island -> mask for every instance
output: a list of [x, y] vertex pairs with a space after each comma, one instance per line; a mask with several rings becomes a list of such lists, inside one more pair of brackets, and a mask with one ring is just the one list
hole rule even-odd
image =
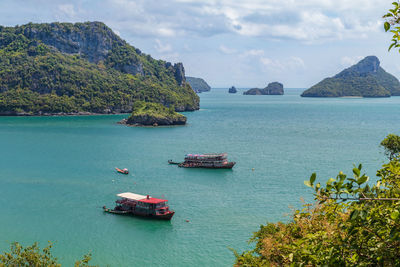
[[271, 82], [273, 83], [269, 83], [268, 86], [263, 89], [257, 88], [253, 88], [248, 90], [243, 93], [245, 95], [283, 95], [284, 93], [283, 84], [282, 84], [278, 82]]
[[12, 27], [0, 27], [0, 115], [76, 115], [99, 114], [130, 113], [135, 102], [142, 101], [158, 103], [168, 107], [173, 107], [177, 111], [193, 111], [199, 109], [199, 98], [186, 81], [184, 68], [182, 63], [172, 63], [155, 59], [124, 41], [102, 22], [86, 22], [84, 23], [49, 23], [37, 24], [31, 23], [24, 25]]
[[229, 88], [228, 93], [237, 93], [237, 89], [233, 86]]
[[334, 76], [323, 80], [302, 93], [301, 97], [387, 97], [400, 95], [400, 84], [397, 78], [385, 71], [380, 65], [379, 59], [375, 56], [367, 56], [356, 64], [346, 69]]
[[209, 91], [211, 90], [211, 88], [204, 79], [200, 78], [192, 77], [186, 77], [186, 80], [190, 85], [195, 92], [198, 93]]
[[168, 108], [161, 104], [157, 103], [148, 102], [140, 101], [136, 101], [133, 106], [133, 110], [131, 114], [128, 118], [123, 120], [118, 123], [133, 126], [156, 126], [179, 125], [185, 125], [187, 120], [185, 116], [176, 112], [172, 106]]

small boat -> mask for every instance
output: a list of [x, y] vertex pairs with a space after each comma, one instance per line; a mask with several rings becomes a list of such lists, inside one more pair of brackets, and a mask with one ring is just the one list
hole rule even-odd
[[116, 195], [121, 198], [116, 201], [117, 205], [114, 209], [103, 207], [104, 212], [116, 214], [127, 215], [132, 215], [164, 220], [171, 220], [175, 212], [170, 210], [167, 204], [167, 200], [150, 197], [149, 195], [145, 196], [129, 192], [127, 192]]
[[132, 213], [130, 211], [126, 211], [120, 210], [110, 209], [105, 206], [103, 206], [103, 210], [106, 212], [116, 214], [128, 214]]
[[227, 158], [227, 153], [214, 153], [212, 154], [189, 154], [185, 155], [184, 162], [180, 163], [176, 163], [171, 161], [167, 161], [171, 164], [178, 164], [179, 167], [190, 168], [201, 168], [224, 169], [232, 169], [236, 162], [229, 162]]
[[122, 174], [129, 174], [129, 170], [127, 168], [121, 169], [120, 169], [116, 167], [115, 169], [118, 170], [116, 171]]
[[177, 165], [181, 164], [181, 162], [175, 162], [171, 160], [168, 160], [169, 165], [170, 164]]

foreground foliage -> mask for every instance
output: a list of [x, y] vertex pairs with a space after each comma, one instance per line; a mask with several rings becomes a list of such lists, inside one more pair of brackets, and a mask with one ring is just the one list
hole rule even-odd
[[[58, 263], [57, 258], [52, 255], [51, 251], [52, 245], [50, 244], [46, 247], [41, 250], [36, 242], [32, 246], [22, 247], [17, 241], [11, 245], [11, 251], [0, 255], [0, 267], [7, 266], [45, 266], [50, 266], [57, 267], [62, 265]], [[86, 254], [81, 261], [76, 261], [75, 267], [80, 267], [89, 266], [89, 262], [91, 259], [91, 254]]]
[[316, 182], [316, 173], [312, 174], [309, 180], [304, 183], [314, 189], [316, 204], [305, 204], [303, 209], [295, 211], [290, 223], [269, 223], [265, 226], [261, 226], [259, 231], [255, 233], [251, 241], [256, 243], [255, 249], [241, 254], [236, 253], [236, 266], [302, 266], [306, 265], [349, 266], [400, 266], [400, 203], [400, 161], [392, 160], [377, 171], [378, 180], [372, 186], [368, 184], [369, 177], [362, 173], [362, 165], [354, 167], [352, 178], [341, 172], [334, 178], [329, 179], [324, 186]]
[[400, 47], [400, 26], [399, 28], [400, 22], [400, 2], [398, 1], [392, 3], [393, 7], [392, 9], [389, 9], [388, 13], [383, 16], [386, 20], [384, 24], [384, 28], [386, 32], [390, 32], [393, 34], [392, 38], [391, 43], [388, 49], [389, 51], [393, 48], [399, 49]]

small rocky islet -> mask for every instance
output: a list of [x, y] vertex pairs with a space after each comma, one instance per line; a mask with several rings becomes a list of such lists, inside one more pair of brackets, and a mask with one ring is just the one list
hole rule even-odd
[[179, 113], [175, 112], [174, 106], [168, 108], [161, 104], [141, 101], [136, 101], [133, 106], [133, 110], [130, 116], [126, 119], [121, 120], [118, 124], [124, 124], [130, 126], [161, 126], [182, 125], [186, 125], [187, 118], [183, 115]]
[[248, 90], [243, 93], [243, 95], [283, 95], [284, 93], [284, 91], [283, 84], [282, 84], [278, 82], [271, 82], [273, 83], [269, 83], [268, 86], [262, 89], [258, 88], [253, 88]]
[[237, 93], [237, 90], [235, 86], [233, 86], [228, 89], [228, 93]]
[[380, 65], [379, 59], [375, 56], [367, 56], [356, 64], [346, 69], [334, 76], [323, 80], [302, 93], [301, 97], [381, 97], [400, 96], [400, 84], [397, 78], [385, 71]]

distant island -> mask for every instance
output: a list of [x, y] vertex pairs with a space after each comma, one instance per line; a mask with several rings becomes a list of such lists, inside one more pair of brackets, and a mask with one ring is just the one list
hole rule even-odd
[[367, 56], [356, 64], [344, 70], [338, 74], [330, 78], [327, 78], [318, 83], [302, 93], [301, 97], [345, 97], [349, 96], [366, 97], [387, 97], [400, 95], [400, 84], [397, 78], [385, 71], [380, 65], [379, 59], [375, 56]]
[[243, 93], [245, 95], [283, 95], [284, 93], [283, 84], [282, 84], [278, 82], [271, 82], [273, 83], [269, 83], [268, 86], [262, 89], [257, 88], [253, 88], [248, 90]]
[[199, 98], [193, 91], [185, 79], [185, 72], [182, 63], [173, 64], [162, 60], [156, 60], [124, 41], [102, 22], [86, 22], [84, 23], [57, 23], [29, 24], [13, 27], [0, 27], [0, 115], [52, 115], [128, 113], [132, 112], [133, 104], [137, 101], [153, 102], [169, 107], [174, 107], [176, 111], [191, 111], [199, 109]]
[[118, 123], [137, 126], [155, 126], [178, 125], [185, 125], [187, 120], [185, 116], [176, 112], [172, 106], [168, 108], [161, 104], [157, 103], [152, 103], [141, 101], [136, 101], [133, 106], [132, 114], [128, 118], [121, 121]]
[[228, 93], [237, 93], [237, 89], [233, 86], [228, 89]]
[[211, 90], [211, 88], [204, 79], [200, 78], [192, 77], [188, 77], [187, 75], [186, 80], [190, 85], [195, 92], [198, 93], [209, 91]]

